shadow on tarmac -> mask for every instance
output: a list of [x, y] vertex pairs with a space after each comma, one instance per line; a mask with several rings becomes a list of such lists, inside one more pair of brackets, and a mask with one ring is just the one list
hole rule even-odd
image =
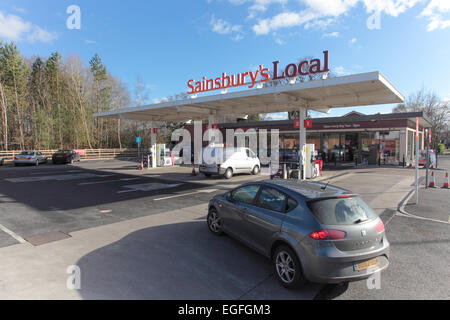
[[310, 283], [296, 290], [287, 290], [278, 283], [273, 274], [272, 266], [269, 260], [227, 236], [218, 237], [211, 234], [207, 229], [205, 218], [204, 220], [151, 227], [134, 232], [114, 243], [96, 250], [84, 256], [76, 263], [81, 271], [81, 290], [78, 291], [83, 299], [235, 299], [313, 299], [323, 285]]
[[[53, 167], [56, 171], [47, 172], [50, 166], [43, 170], [33, 167], [22, 170], [15, 168], [11, 170], [0, 172], [0, 195], [9, 198], [8, 202], [18, 202], [42, 211], [70, 210], [148, 197], [161, 195], [168, 196], [190, 191], [209, 186], [200, 182], [195, 183], [181, 181], [175, 182], [144, 175], [135, 175], [110, 172], [84, 168], [75, 166]], [[149, 190], [135, 191], [125, 187], [128, 185], [151, 184], [158, 184], [154, 189], [151, 185]], [[174, 184], [180, 184], [175, 187], [170, 186]]]

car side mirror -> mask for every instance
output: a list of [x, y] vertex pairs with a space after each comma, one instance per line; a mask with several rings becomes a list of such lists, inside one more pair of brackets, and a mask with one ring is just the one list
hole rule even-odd
[[232, 202], [233, 202], [232, 199], [231, 192], [227, 192], [225, 195], [226, 200]]

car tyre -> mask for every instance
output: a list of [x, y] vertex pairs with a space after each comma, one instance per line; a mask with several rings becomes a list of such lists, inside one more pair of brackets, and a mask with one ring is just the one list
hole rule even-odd
[[40, 165], [39, 164], [39, 160], [36, 160], [35, 165], [36, 166]]
[[258, 175], [260, 172], [259, 166], [257, 165], [256, 164], [252, 171], [252, 175]]
[[219, 236], [223, 234], [222, 227], [222, 223], [217, 211], [215, 208], [210, 208], [207, 217], [207, 221], [208, 229], [215, 235]]
[[233, 175], [233, 170], [231, 168], [227, 168], [224, 174], [224, 177], [227, 179], [231, 179]]
[[303, 274], [300, 262], [296, 254], [288, 246], [284, 245], [280, 245], [275, 251], [273, 258], [273, 263], [275, 274], [279, 282], [285, 287], [289, 289], [297, 288], [307, 282]]

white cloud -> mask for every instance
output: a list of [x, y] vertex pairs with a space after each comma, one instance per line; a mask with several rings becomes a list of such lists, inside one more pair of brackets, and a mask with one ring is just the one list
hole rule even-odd
[[350, 45], [351, 44], [355, 44], [357, 42], [357, 38], [351, 38], [353, 39], [349, 40]]
[[284, 45], [287, 43], [285, 41], [279, 38], [275, 38], [275, 42], [280, 45]]
[[339, 32], [335, 31], [336, 32], [327, 33], [323, 34], [322, 37], [323, 38], [328, 38], [330, 37], [335, 38], [339, 37]]
[[422, 2], [425, 0], [362, 0], [365, 6], [368, 13], [379, 12], [383, 12], [389, 15], [396, 17], [400, 14], [413, 7], [420, 2]]
[[[246, 5], [249, 13], [248, 18], [259, 18], [252, 24], [251, 28], [256, 35], [267, 35], [275, 31], [288, 28], [302, 27], [307, 30], [312, 28], [317, 29], [327, 29], [340, 18], [348, 13], [358, 5], [362, 6], [368, 14], [381, 13], [394, 17], [396, 17], [419, 4], [426, 4], [426, 8], [421, 12], [420, 17], [429, 19], [429, 23], [427, 27], [429, 31], [450, 27], [450, 18], [444, 17], [443, 13], [450, 13], [450, 0], [297, 0], [293, 1], [285, 0], [229, 0], [227, 2], [237, 6]], [[230, 33], [233, 27], [238, 28], [241, 33], [243, 27], [240, 25], [234, 25], [226, 21], [219, 19], [215, 19], [213, 30], [219, 33]], [[282, 11], [268, 10], [270, 6], [276, 4], [280, 6]], [[332, 32], [323, 36], [324, 38], [329, 37], [334, 37]], [[295, 2], [300, 8], [294, 9]]]
[[[252, 28], [256, 35], [264, 35], [281, 28], [286, 28], [304, 26], [305, 29], [316, 27], [324, 29], [332, 23], [339, 17], [346, 14], [359, 3], [363, 4], [367, 13], [383, 12], [388, 15], [395, 17], [403, 13], [407, 10], [427, 0], [296, 0], [304, 6], [304, 9], [299, 11], [290, 11], [285, 9], [283, 12], [264, 19], [260, 19]], [[450, 0], [431, 0], [428, 6], [421, 15], [429, 18], [431, 22], [428, 27], [430, 31], [438, 28], [442, 29], [450, 26], [450, 20], [444, 20], [441, 13], [450, 11]]]
[[220, 19], [214, 18], [216, 17], [212, 15], [210, 23], [214, 32], [221, 34], [229, 34], [233, 32], [240, 32], [243, 26], [239, 25], [233, 25], [227, 21]]
[[351, 74], [351, 72], [343, 67], [344, 66], [338, 66], [334, 68], [333, 71], [337, 76], [343, 76]]
[[300, 26], [304, 24], [306, 29], [313, 27], [319, 27], [324, 28], [334, 21], [333, 19], [345, 13], [357, 4], [358, 0], [329, 0], [325, 1], [321, 0], [300, 0], [306, 7], [305, 9], [298, 12], [290, 11], [285, 11], [270, 18], [260, 20], [252, 27], [256, 35], [262, 35], [281, 28]]
[[264, 120], [287, 120], [288, 118], [288, 113], [286, 112], [280, 112], [278, 113], [272, 113], [266, 114], [263, 116]]
[[27, 37], [27, 40], [31, 43], [38, 42], [42, 42], [47, 43], [51, 42], [57, 38], [57, 34], [56, 33], [48, 32], [49, 31], [43, 29], [38, 26], [33, 26], [33, 30], [31, 32]]
[[231, 39], [235, 41], [239, 41], [243, 39], [244, 37], [240, 34], [236, 34], [236, 35], [231, 38]]
[[13, 7], [13, 11], [14, 10], [18, 12], [23, 14], [27, 14], [28, 13], [27, 10], [21, 7]]
[[169, 101], [167, 97], [163, 97], [161, 98], [155, 98], [151, 101], [155, 104], [167, 102]]
[[20, 17], [12, 14], [6, 14], [0, 11], [0, 39], [5, 40], [9, 40], [13, 41], [18, 42], [25, 40], [32, 43], [38, 41], [47, 43], [52, 41], [57, 38], [57, 34], [48, 31], [38, 26], [24, 20]]
[[438, 29], [444, 29], [450, 26], [450, 19], [444, 19], [443, 13], [450, 13], [450, 0], [432, 0], [425, 9], [421, 12], [420, 16], [427, 18], [430, 22], [427, 26], [427, 31], [432, 31]]
[[0, 12], [0, 38], [8, 40], [16, 41], [20, 41], [23, 35], [31, 30], [32, 24], [23, 20], [23, 19], [15, 15], [10, 14], [6, 15], [2, 12]]

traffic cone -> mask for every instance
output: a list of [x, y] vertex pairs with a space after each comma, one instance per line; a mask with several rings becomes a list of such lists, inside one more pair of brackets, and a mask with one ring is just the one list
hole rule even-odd
[[429, 184], [428, 188], [429, 187], [434, 188], [435, 186], [435, 180], [434, 173], [435, 172], [431, 171], [431, 178]]
[[448, 190], [449, 186], [449, 182], [448, 171], [445, 176], [445, 178], [444, 183], [442, 188], [447, 188]]
[[192, 175], [197, 175], [195, 168], [195, 165], [193, 165], [192, 168]]
[[142, 161], [138, 163], [137, 171], [138, 170], [143, 170], [143, 162]]

